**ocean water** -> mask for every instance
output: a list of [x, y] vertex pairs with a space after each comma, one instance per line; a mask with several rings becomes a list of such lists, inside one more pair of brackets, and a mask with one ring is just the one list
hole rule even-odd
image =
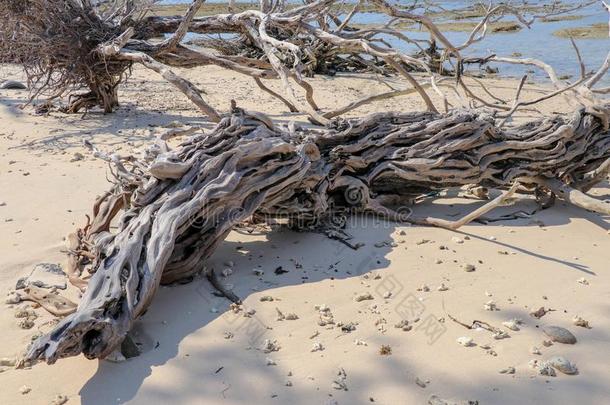
[[[582, 27], [598, 23], [608, 23], [608, 14], [600, 3], [571, 13], [584, 16], [581, 20], [547, 22], [536, 21], [530, 29], [524, 28], [517, 32], [497, 33], [489, 33], [484, 40], [473, 45], [462, 53], [466, 56], [483, 56], [491, 54], [508, 57], [518, 51], [524, 57], [539, 59], [553, 66], [559, 76], [567, 75], [572, 76], [579, 76], [579, 66], [575, 52], [569, 40], [552, 35], [555, 31], [566, 28]], [[596, 70], [603, 62], [610, 49], [610, 37], [601, 39], [575, 39], [588, 71]], [[527, 73], [532, 78], [538, 80], [546, 80], [546, 75], [537, 69], [535, 73], [527, 72], [533, 68], [527, 66], [502, 64], [494, 65], [489, 66], [498, 67], [502, 76], [519, 77]], [[378, 13], [360, 13], [353, 18], [353, 23], [374, 24], [386, 22], [389, 17]], [[476, 2], [464, 0], [442, 0], [434, 2], [446, 9], [461, 9]], [[446, 37], [455, 45], [462, 44], [469, 36], [469, 32], [445, 32]], [[400, 50], [407, 52], [415, 52], [416, 48], [392, 37], [384, 37], [387, 41]], [[411, 39], [428, 39], [429, 35], [426, 31], [420, 32], [403, 32]], [[163, 0], [161, 4], [191, 3], [187, 0]], [[530, 0], [529, 5], [549, 3], [544, 1]], [[610, 85], [610, 73], [603, 80], [603, 85]], [[516, 21], [515, 17], [507, 16], [503, 21]], [[209, 3], [222, 3], [227, 1], [219, 0], [208, 0]], [[402, 4], [411, 4], [413, 1], [398, 1]], [[459, 20], [465, 22], [479, 20], [475, 18], [471, 20]], [[255, 0], [252, 4], [257, 5]]]

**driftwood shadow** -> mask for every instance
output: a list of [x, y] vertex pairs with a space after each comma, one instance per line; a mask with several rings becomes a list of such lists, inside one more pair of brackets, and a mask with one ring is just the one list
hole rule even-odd
[[[383, 276], [383, 270], [391, 263], [386, 257], [391, 250], [402, 247], [389, 244], [399, 225], [372, 217], [354, 216], [348, 224], [349, 233], [354, 237], [353, 241], [367, 244], [355, 251], [342, 244], [315, 233], [295, 232], [280, 228], [258, 235], [241, 230], [232, 234], [230, 238], [222, 243], [206, 265], [218, 272], [224, 268], [227, 261], [233, 261], [235, 273], [226, 281], [234, 285], [234, 290], [245, 302], [255, 286], [259, 293], [277, 288], [317, 282], [330, 279], [339, 281], [374, 271]], [[89, 404], [140, 402], [139, 391], [145, 379], [151, 376], [152, 369], [185, 355], [180, 346], [184, 338], [193, 333], [206, 333], [204, 327], [212, 322], [225, 321], [227, 330], [239, 329], [251, 334], [248, 341], [253, 350], [257, 350], [267, 335], [256, 328], [242, 329], [229, 311], [229, 301], [213, 294], [213, 289], [205, 278], [199, 277], [189, 284], [164, 287], [159, 290], [150, 309], [136, 324], [134, 329], [136, 338], [142, 345], [144, 352], [138, 357], [119, 364], [101, 361], [96, 373], [81, 390], [82, 402]], [[222, 366], [243, 369], [237, 380], [244, 387], [251, 386], [252, 374], [260, 373], [265, 380], [276, 384], [286, 378], [277, 367], [264, 367], [247, 359], [240, 359], [239, 349], [233, 345], [220, 345], [216, 347], [198, 349], [210, 363], [194, 365], [185, 360], [181, 367], [185, 380], [180, 382], [185, 394], [193, 383], [199, 385], [209, 401], [218, 400], [217, 384], [222, 375]], [[586, 266], [539, 254], [528, 248], [485, 239], [492, 246], [512, 249], [542, 260], [550, 260], [580, 272], [593, 274]], [[161, 401], [171, 400], [181, 388], [175, 385], [170, 388], [154, 387], [154, 397]], [[556, 223], [545, 220], [547, 226], [568, 223], [569, 215], [583, 211], [554, 207], [562, 211], [549, 216], [558, 219]], [[422, 215], [441, 215], [448, 212], [443, 206], [424, 204], [423, 209], [416, 211]], [[365, 394], [373, 389], [365, 376], [352, 376], [355, 388]], [[314, 393], [304, 388], [291, 387], [292, 398], [302, 398]], [[530, 220], [515, 220], [488, 225], [491, 229], [501, 224], [512, 226], [527, 226]], [[407, 364], [408, 359], [394, 357], [388, 361], [400, 363], [402, 370], [417, 370], [415, 366]], [[464, 213], [482, 202], [474, 201], [464, 205], [454, 206], [457, 212]], [[312, 252], [316, 254], [307, 258], [310, 266], [299, 268], [300, 259]], [[514, 211], [514, 207], [502, 207], [493, 214]], [[267, 323], [255, 316], [253, 322], [263, 328]], [[263, 276], [254, 275], [253, 268], [265, 271]], [[539, 220], [547, 214], [543, 211], [532, 216]], [[266, 240], [252, 240], [254, 236], [264, 235]], [[239, 396], [243, 390], [234, 390], [233, 395]], [[515, 317], [525, 317], [521, 310]], [[481, 238], [465, 231], [472, 238]], [[597, 392], [602, 387], [590, 387]], [[285, 273], [274, 271], [280, 267]], [[240, 400], [248, 401], [247, 395]], [[235, 375], [231, 381], [236, 384]], [[232, 396], [233, 401], [241, 399]], [[607, 224], [598, 217], [600, 223]]]

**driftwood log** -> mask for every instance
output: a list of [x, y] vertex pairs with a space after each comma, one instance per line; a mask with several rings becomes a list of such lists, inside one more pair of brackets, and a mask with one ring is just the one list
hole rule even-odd
[[[430, 218], [416, 219], [391, 205], [437, 190], [473, 184], [516, 191], [519, 186], [553, 191], [558, 197], [601, 213], [610, 214], [610, 204], [593, 199], [577, 189], [607, 176], [610, 157], [609, 105], [578, 109], [569, 119], [559, 116], [539, 120], [514, 128], [499, 128], [491, 115], [479, 110], [456, 110], [446, 114], [427, 112], [373, 114], [360, 119], [334, 121], [327, 129], [278, 128], [265, 116], [236, 108], [209, 134], [193, 136], [172, 151], [160, 139], [142, 160], [97, 154], [112, 162], [117, 181], [113, 188], [95, 203], [93, 221], [71, 237], [73, 264], [71, 280], [91, 277], [76, 312], [63, 319], [53, 331], [33, 342], [26, 357], [28, 361], [44, 360], [51, 364], [60, 358], [82, 353], [88, 358], [104, 358], [121, 344], [132, 324], [147, 308], [160, 284], [188, 278], [203, 270], [206, 260], [235, 226], [251, 217], [260, 219], [283, 218], [294, 228], [340, 227], [340, 217], [349, 213], [371, 211], [395, 220], [427, 225], [453, 226]], [[109, 222], [124, 208], [116, 233], [109, 232]]]

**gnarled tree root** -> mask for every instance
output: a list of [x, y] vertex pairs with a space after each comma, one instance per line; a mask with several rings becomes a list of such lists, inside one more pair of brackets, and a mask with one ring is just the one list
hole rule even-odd
[[[109, 200], [122, 191], [130, 198], [116, 232], [111, 234], [103, 225], [98, 233], [87, 233], [85, 246], [95, 259], [83, 262], [92, 276], [76, 312], [62, 320], [53, 331], [33, 342], [25, 359], [53, 361], [82, 353], [88, 358], [103, 358], [118, 347], [133, 323], [147, 309], [158, 286], [190, 277], [202, 270], [206, 259], [235, 226], [254, 215], [258, 219], [287, 218], [292, 228], [311, 229], [322, 223], [332, 223], [334, 217], [371, 209], [393, 215], [401, 212], [381, 205], [381, 201], [412, 199], [432, 191], [473, 184], [489, 188], [510, 188], [508, 194], [516, 191], [516, 182], [543, 183], [560, 197], [576, 202], [576, 196], [562, 189], [566, 178], [583, 179], [610, 158], [610, 132], [599, 117], [581, 109], [569, 119], [557, 116], [509, 129], [498, 128], [494, 118], [480, 111], [458, 110], [445, 114], [429, 112], [407, 113], [381, 113], [348, 121], [334, 121], [326, 130], [280, 130], [267, 118], [235, 108], [233, 114], [224, 118], [210, 134], [192, 136], [176, 149], [168, 151], [167, 145], [151, 149], [143, 161], [126, 160], [117, 175], [114, 192], [106, 195]], [[497, 204], [497, 200], [457, 225], [468, 222]], [[435, 225], [439, 222], [405, 218], [409, 222]], [[107, 223], [109, 210], [97, 210], [106, 219], [92, 223]]]

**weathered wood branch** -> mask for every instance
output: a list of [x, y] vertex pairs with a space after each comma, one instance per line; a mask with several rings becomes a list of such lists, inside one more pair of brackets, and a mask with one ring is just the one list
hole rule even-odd
[[[252, 216], [258, 219], [288, 218], [291, 227], [312, 230], [322, 223], [333, 223], [332, 218], [356, 212], [373, 211], [392, 218], [419, 224], [444, 226], [454, 229], [492, 208], [516, 190], [518, 182], [547, 187], [560, 198], [585, 208], [607, 213], [607, 205], [572, 189], [571, 179], [587, 179], [606, 169], [610, 151], [610, 131], [598, 114], [610, 115], [610, 105], [589, 109], [578, 109], [570, 119], [556, 116], [508, 129], [498, 127], [493, 117], [483, 111], [457, 110], [442, 114], [432, 112], [382, 113], [348, 121], [334, 120], [326, 130], [279, 129], [267, 117], [237, 109], [223, 119], [211, 133], [192, 136], [175, 150], [152, 150], [144, 161], [124, 160], [116, 186], [96, 203], [93, 224], [106, 224], [120, 192], [129, 197], [117, 231], [111, 234], [105, 225], [97, 226], [98, 232], [76, 232], [80, 245], [72, 251], [85, 251], [92, 260], [82, 262], [78, 273], [92, 275], [77, 311], [63, 319], [53, 331], [33, 342], [26, 360], [43, 360], [52, 363], [61, 358], [82, 353], [89, 358], [104, 358], [120, 344], [134, 322], [148, 307], [159, 285], [191, 277], [204, 269], [206, 260], [234, 226]], [[472, 184], [493, 188], [511, 188], [502, 197], [456, 223], [400, 216], [400, 210], [383, 204], [391, 200], [411, 199], [432, 191]], [[133, 166], [131, 175], [120, 174]]]

